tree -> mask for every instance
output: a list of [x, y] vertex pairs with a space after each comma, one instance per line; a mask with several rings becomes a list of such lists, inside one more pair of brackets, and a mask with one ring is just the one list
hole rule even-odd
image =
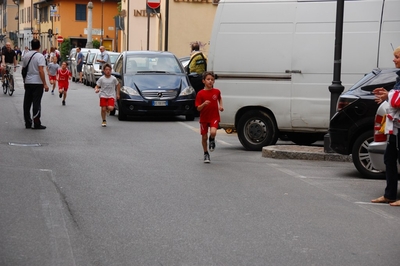
[[93, 43], [93, 48], [99, 49], [100, 45], [100, 42], [97, 40], [93, 40], [92, 45]]
[[66, 61], [67, 59], [67, 55], [68, 57], [71, 49], [71, 45], [70, 40], [69, 38], [65, 38], [61, 44], [60, 52], [61, 54], [61, 61]]

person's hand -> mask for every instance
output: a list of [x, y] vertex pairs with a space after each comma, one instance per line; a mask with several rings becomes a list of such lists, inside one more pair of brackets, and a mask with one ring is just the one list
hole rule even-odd
[[209, 102], [211, 101], [207, 100], [203, 103], [203, 105], [207, 105], [211, 103]]
[[99, 93], [100, 90], [97, 88], [95, 89], [95, 93]]
[[118, 93], [116, 96], [117, 100], [119, 100], [120, 99], [120, 95]]
[[49, 86], [48, 88], [47, 84], [44, 84], [44, 88], [45, 92], [48, 92], [49, 90]]
[[382, 87], [381, 87], [373, 90], [372, 92], [375, 96], [375, 102], [379, 104], [388, 99], [388, 91], [387, 91]]
[[219, 106], [219, 111], [223, 112], [224, 110], [225, 109], [221, 106]]

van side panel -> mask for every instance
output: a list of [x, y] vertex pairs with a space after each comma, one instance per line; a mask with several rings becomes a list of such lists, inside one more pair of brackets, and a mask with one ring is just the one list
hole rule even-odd
[[284, 71], [291, 69], [291, 56], [294, 24], [293, 20], [296, 10], [296, 2], [287, 2], [283, 4], [285, 12], [281, 12], [283, 3], [251, 3], [251, 9], [248, 3], [226, 3], [218, 8], [212, 35], [212, 40], [208, 68], [218, 73], [219, 77], [216, 81], [215, 86], [221, 89], [223, 100], [234, 106], [225, 109], [221, 114], [223, 122], [233, 125], [237, 110], [244, 106], [262, 106], [270, 108], [280, 122], [280, 126], [290, 127], [290, 112], [286, 112], [290, 107], [290, 92], [291, 84], [290, 80], [291, 74]]
[[[294, 73], [292, 77], [291, 114], [293, 128], [325, 129], [329, 128], [330, 93], [328, 89], [332, 82], [333, 75], [334, 48], [336, 16], [336, 1], [325, 2], [299, 2], [295, 20], [296, 25], [293, 42], [292, 69], [301, 71], [301, 75]], [[362, 3], [348, 0], [345, 4], [345, 13], [343, 31], [342, 64], [342, 84], [348, 88], [358, 80], [366, 73], [377, 66], [378, 39], [381, 16], [381, 1], [368, 2]], [[360, 12], [360, 3], [364, 12]]]
[[384, 68], [393, 67], [393, 48], [400, 46], [400, 17], [399, 13], [400, 7], [400, 0], [385, 0], [381, 39], [380, 43], [379, 56], [379, 67]]
[[[216, 82], [215, 86], [221, 90], [225, 109], [221, 116], [221, 125], [234, 125], [236, 116], [242, 108], [264, 107], [271, 111], [276, 120], [279, 130], [301, 132], [327, 132], [329, 124], [330, 98], [329, 87], [332, 83], [333, 76], [336, 8], [336, 1], [268, 0], [221, 0], [217, 10], [211, 38], [208, 68], [221, 77]], [[342, 54], [342, 83], [347, 89], [368, 72], [377, 67], [384, 68], [393, 67], [391, 42], [395, 48], [400, 45], [400, 17], [398, 13], [400, 9], [400, 0], [358, 0], [345, 2]], [[383, 23], [381, 16], [384, 5]]]

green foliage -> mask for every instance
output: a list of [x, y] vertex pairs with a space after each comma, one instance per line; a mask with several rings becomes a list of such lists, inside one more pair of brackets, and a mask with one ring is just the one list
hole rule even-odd
[[62, 41], [60, 50], [61, 56], [61, 61], [65, 61], [67, 60], [67, 56], [68, 56], [71, 49], [71, 45], [70, 40], [69, 38], [65, 38], [63, 42]]
[[93, 40], [92, 45], [93, 43], [93, 48], [99, 49], [100, 45], [100, 42], [97, 40]]

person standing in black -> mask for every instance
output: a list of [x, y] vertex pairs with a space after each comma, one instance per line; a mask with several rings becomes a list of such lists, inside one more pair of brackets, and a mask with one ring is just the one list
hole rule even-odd
[[12, 49], [11, 48], [11, 43], [9, 42], [7, 42], [5, 46], [2, 49], [2, 81], [4, 81], [4, 76], [6, 68], [6, 64], [13, 64], [14, 66], [14, 72], [15, 72], [17, 64], [18, 64], [17, 57], [17, 56], [14, 50]]
[[[24, 86], [25, 90], [23, 106], [25, 123], [25, 127], [28, 129], [45, 129], [47, 126], [42, 125], [40, 120], [41, 114], [41, 101], [43, 94], [43, 90], [48, 92], [49, 88], [46, 82], [44, 69], [46, 66], [46, 61], [44, 56], [39, 52], [40, 46], [40, 41], [37, 39], [32, 39], [31, 44], [32, 50], [26, 53], [23, 60], [22, 65], [25, 68], [28, 64], [29, 60], [31, 60], [28, 67], [27, 71], [27, 75], [24, 82]], [[31, 118], [30, 110], [32, 106], [33, 111], [33, 115]], [[33, 121], [33, 127], [31, 126]]]

